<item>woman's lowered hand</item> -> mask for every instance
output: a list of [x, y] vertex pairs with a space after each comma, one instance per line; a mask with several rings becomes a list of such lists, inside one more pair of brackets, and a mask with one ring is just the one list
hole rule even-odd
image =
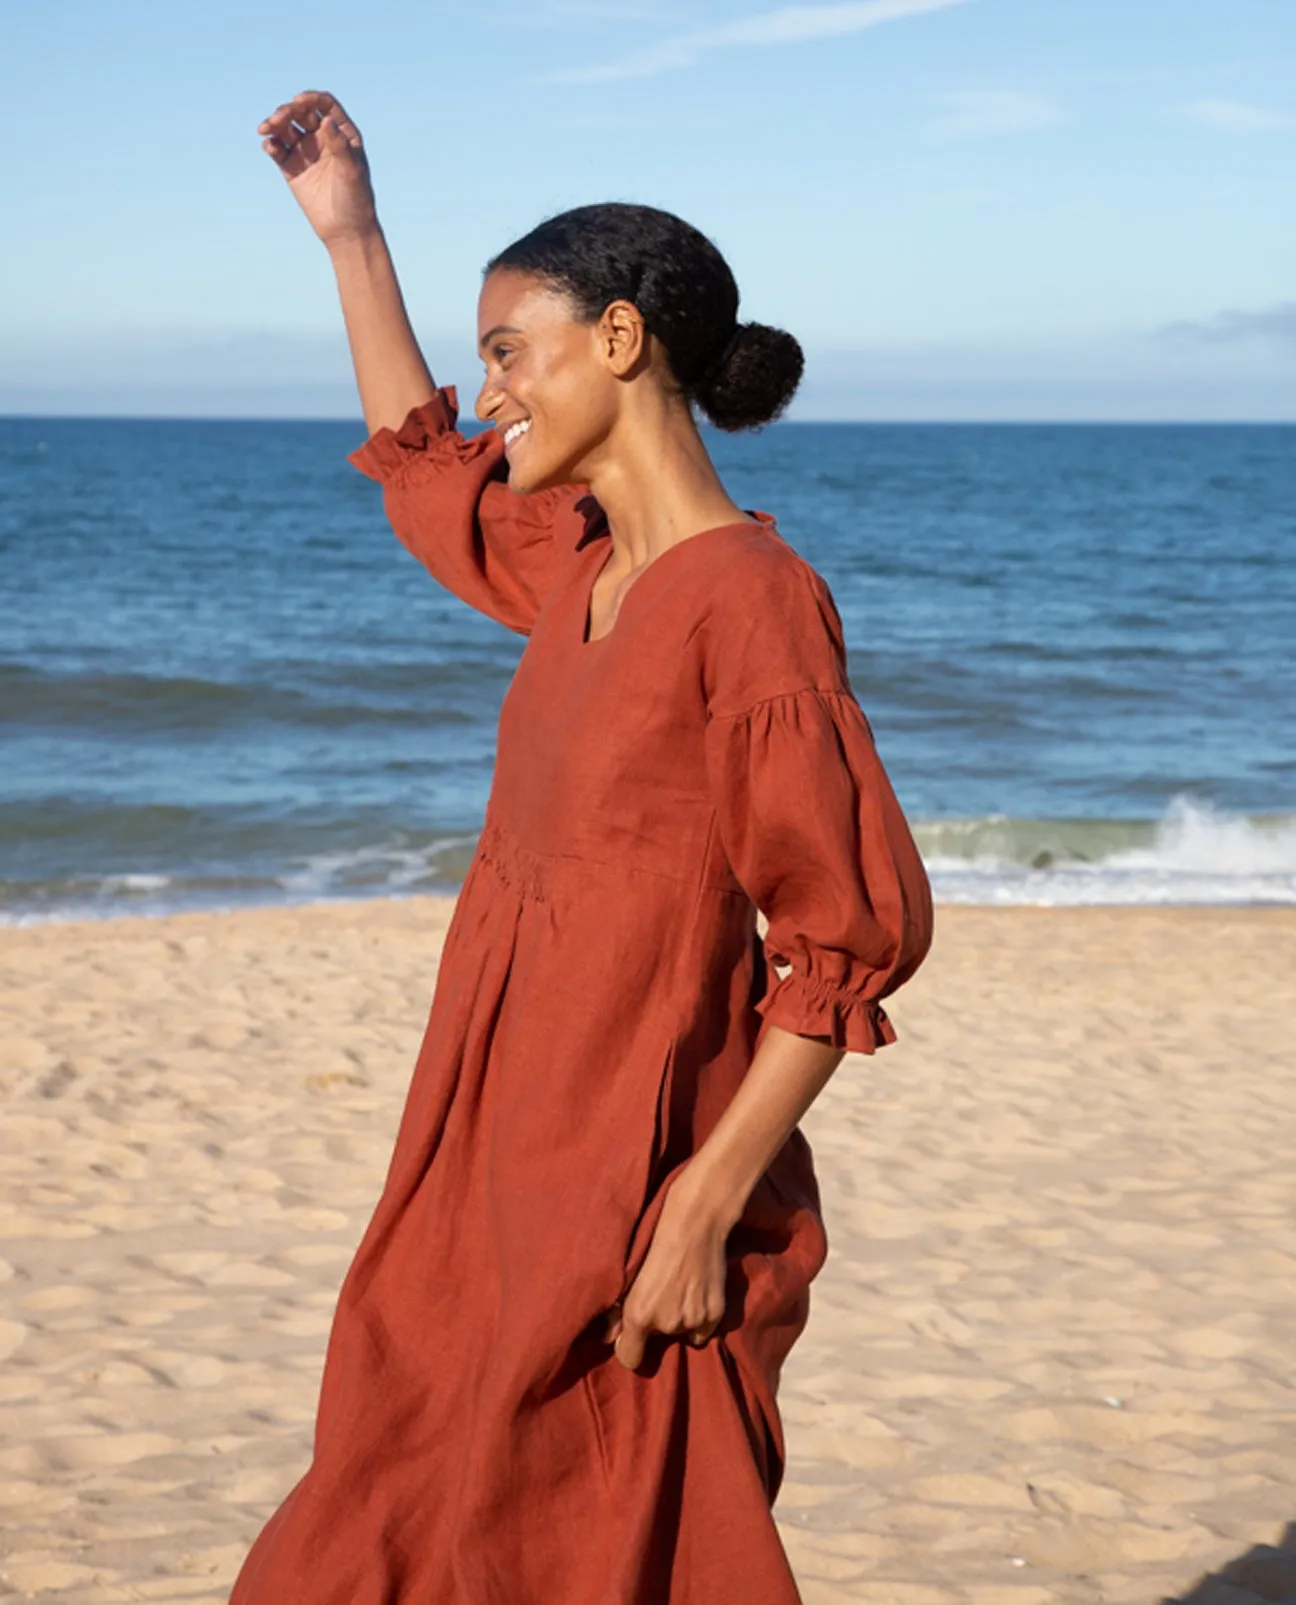
[[727, 1264], [725, 1246], [731, 1222], [694, 1197], [686, 1169], [678, 1175], [667, 1193], [646, 1257], [624, 1300], [609, 1313], [604, 1338], [614, 1346], [617, 1359], [630, 1370], [639, 1367], [650, 1335], [681, 1336], [698, 1347], [708, 1341], [725, 1313]]
[[377, 216], [368, 163], [360, 133], [337, 100], [327, 92], [303, 91], [279, 107], [259, 124], [263, 148], [278, 165], [314, 231], [327, 246], [377, 230]]
[[702, 1344], [712, 1335], [725, 1310], [726, 1239], [741, 1217], [753, 1189], [841, 1061], [844, 1051], [825, 1038], [802, 1036], [771, 1024], [765, 1031], [745, 1076], [714, 1128], [675, 1179], [668, 1192], [644, 1263], [621, 1305], [610, 1312], [606, 1334], [623, 1365], [638, 1367], [650, 1333], [682, 1334]]

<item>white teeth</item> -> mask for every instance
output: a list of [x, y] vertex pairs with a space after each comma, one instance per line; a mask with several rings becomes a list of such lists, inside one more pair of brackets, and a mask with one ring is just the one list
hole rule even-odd
[[517, 421], [504, 432], [503, 441], [506, 446], [510, 445], [528, 431], [530, 427], [530, 419]]

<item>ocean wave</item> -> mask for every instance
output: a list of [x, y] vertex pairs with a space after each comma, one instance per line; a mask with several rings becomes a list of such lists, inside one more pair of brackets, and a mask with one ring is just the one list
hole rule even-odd
[[[1024, 820], [1001, 816], [917, 823], [914, 829], [938, 902], [1003, 906], [1296, 904], [1296, 815], [1248, 816], [1225, 813], [1179, 798], [1160, 821]], [[402, 833], [368, 844], [286, 858], [281, 867], [209, 872], [119, 872], [0, 884], [0, 925], [216, 908], [454, 892], [461, 883], [477, 845], [475, 832], [418, 837]]]
[[476, 834], [443, 837], [419, 845], [399, 840], [351, 850], [316, 854], [277, 878], [280, 886], [291, 899], [300, 901], [326, 897], [444, 891], [461, 883], [476, 846]]
[[462, 881], [476, 845], [477, 835], [459, 833], [416, 842], [403, 835], [365, 847], [327, 851], [289, 860], [280, 871], [234, 869], [167, 873], [141, 871], [70, 875], [39, 880], [0, 881], [0, 925], [19, 925], [245, 907], [426, 894], [453, 894]]
[[121, 673], [50, 674], [21, 665], [0, 664], [0, 724], [12, 731], [23, 729], [92, 732], [96, 740], [133, 737], [169, 740], [177, 735], [222, 737], [265, 726], [345, 729], [379, 724], [423, 730], [451, 725], [471, 725], [478, 716], [464, 701], [465, 688], [471, 705], [480, 689], [481, 675], [414, 662], [373, 668], [359, 666], [343, 671], [306, 665], [301, 669], [301, 685], [262, 685], [253, 680], [227, 682], [193, 677]]
[[1296, 815], [1252, 816], [1225, 813], [1186, 798], [1176, 798], [1158, 821], [1079, 820], [1061, 821], [1015, 820], [1001, 817], [922, 824], [914, 828], [938, 901], [970, 904], [1064, 906], [1083, 905], [1296, 904]]

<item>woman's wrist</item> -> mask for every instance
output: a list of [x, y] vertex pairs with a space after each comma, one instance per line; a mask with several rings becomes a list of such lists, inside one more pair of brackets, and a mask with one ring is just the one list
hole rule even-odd
[[695, 1216], [701, 1229], [720, 1228], [726, 1235], [738, 1223], [756, 1186], [842, 1058], [842, 1049], [773, 1026], [766, 1034], [728, 1108], [681, 1174], [683, 1207]]
[[704, 1144], [681, 1173], [675, 1184], [679, 1192], [679, 1202], [691, 1222], [702, 1232], [717, 1232], [726, 1237], [740, 1219], [757, 1178], [747, 1179], [735, 1173], [731, 1167], [707, 1154]]
[[376, 254], [387, 255], [387, 244], [380, 222], [375, 214], [371, 221], [330, 236], [323, 241], [330, 257], [336, 265], [358, 259], [364, 260]]

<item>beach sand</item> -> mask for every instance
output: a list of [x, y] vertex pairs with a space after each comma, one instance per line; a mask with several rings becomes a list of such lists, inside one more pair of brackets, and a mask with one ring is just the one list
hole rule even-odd
[[[832, 1251], [781, 1393], [791, 1456], [777, 1512], [808, 1605], [1146, 1605], [1181, 1596], [1208, 1605], [1296, 1596], [1296, 1545], [1269, 1554], [1296, 1508], [1296, 911], [945, 909], [930, 962], [892, 1010], [902, 1041], [870, 1060], [849, 1056], [805, 1123], [819, 1162]], [[452, 902], [424, 899], [0, 930], [4, 1171], [0, 1285], [0, 1593], [75, 1601], [222, 1601], [248, 1544], [306, 1463], [318, 1376], [337, 1286], [380, 1189]], [[1231, 1588], [1201, 1579], [1248, 1555]]]

